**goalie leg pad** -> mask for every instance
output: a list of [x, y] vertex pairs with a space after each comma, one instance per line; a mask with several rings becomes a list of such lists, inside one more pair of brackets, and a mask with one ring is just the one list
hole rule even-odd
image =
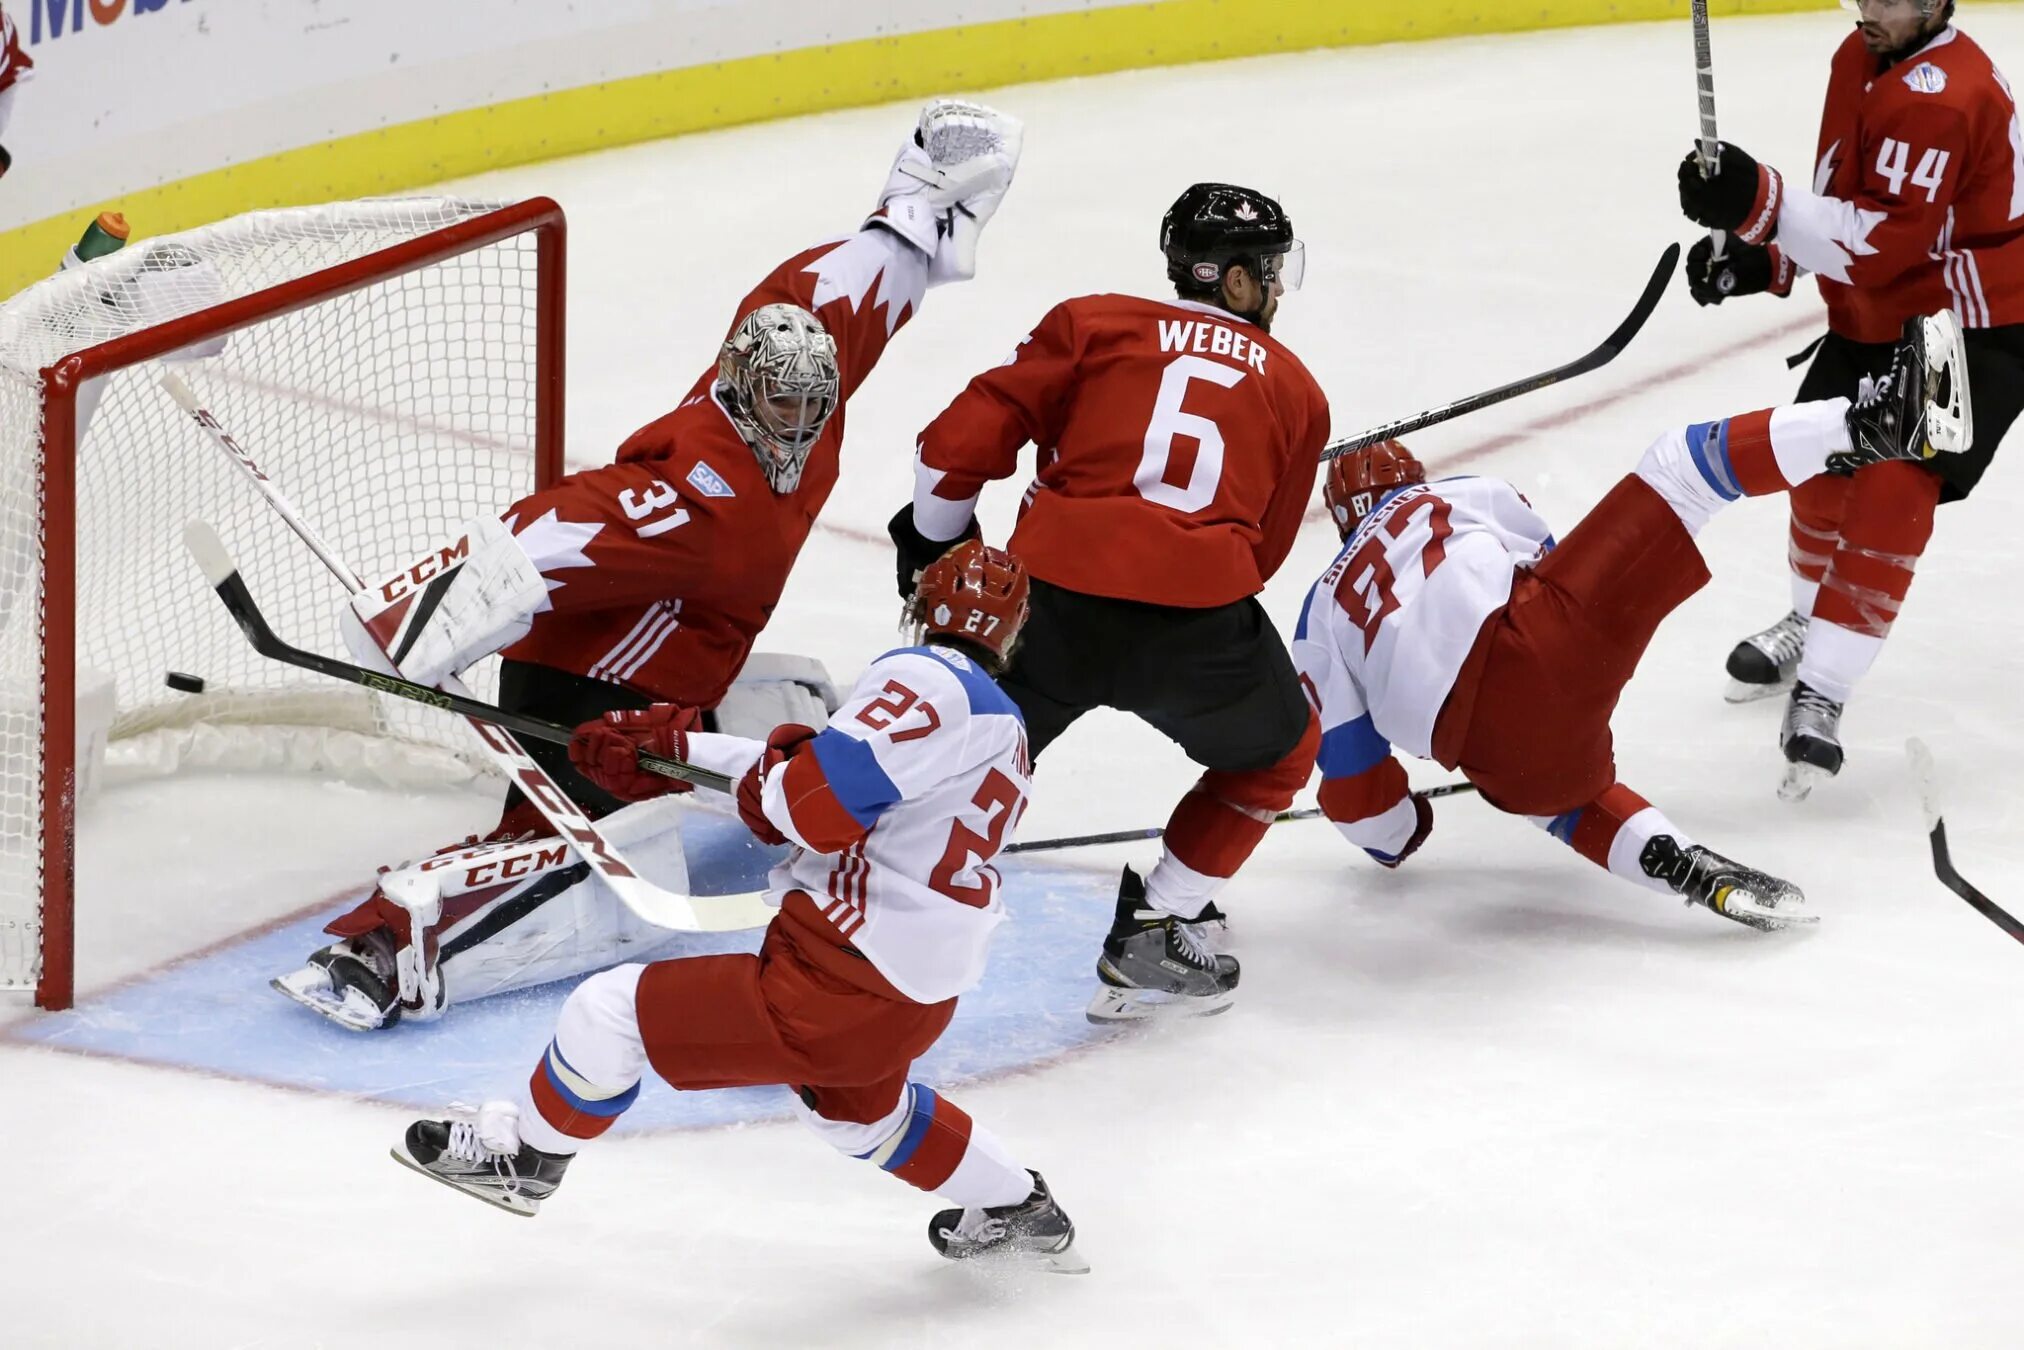
[[764, 742], [776, 727], [790, 723], [821, 728], [842, 703], [838, 691], [822, 663], [816, 658], [786, 654], [754, 653], [712, 713], [716, 732]]
[[547, 581], [507, 524], [498, 519], [484, 518], [469, 523], [458, 538], [350, 599], [339, 618], [347, 646], [361, 663], [385, 670], [388, 662], [405, 678], [431, 686], [526, 635], [536, 614], [549, 608]]

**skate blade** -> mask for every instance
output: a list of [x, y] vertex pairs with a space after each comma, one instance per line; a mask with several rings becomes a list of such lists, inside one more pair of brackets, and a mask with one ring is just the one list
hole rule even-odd
[[1748, 683], [1731, 677], [1724, 694], [1725, 701], [1731, 704], [1741, 704], [1789, 694], [1797, 680], [1784, 680], [1767, 684]]
[[1752, 894], [1731, 888], [1718, 894], [1708, 907], [1723, 917], [1758, 931], [1773, 932], [1790, 928], [1816, 925], [1819, 921], [1818, 915], [1798, 907], [1800, 902], [1795, 897], [1790, 908], [1764, 905]]
[[1235, 990], [1212, 996], [1181, 996], [1156, 991], [1106, 985], [1101, 987], [1085, 1010], [1086, 1019], [1093, 1024], [1104, 1025], [1131, 1022], [1144, 1022], [1214, 1016], [1228, 1011], [1234, 1004]]
[[431, 1171], [406, 1151], [404, 1144], [398, 1144], [390, 1149], [390, 1156], [406, 1168], [460, 1193], [517, 1216], [534, 1218], [541, 1202], [499, 1191], [466, 1186]]
[[278, 977], [270, 981], [270, 987], [292, 1001], [348, 1031], [362, 1033], [380, 1029], [384, 1024], [384, 1019], [377, 1009], [362, 1001], [340, 1000], [315, 989], [289, 985], [287, 977]]
[[1819, 766], [1797, 762], [1788, 763], [1778, 788], [1778, 797], [1785, 802], [1803, 802], [1818, 783], [1835, 776]]

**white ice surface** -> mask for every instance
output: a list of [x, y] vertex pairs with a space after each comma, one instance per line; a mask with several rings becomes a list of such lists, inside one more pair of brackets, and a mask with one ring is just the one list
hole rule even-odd
[[[1848, 715], [1849, 769], [1799, 807], [1776, 801], [1775, 705], [1724, 706], [1720, 662], [1731, 640], [1785, 611], [1782, 502], [1742, 503], [1702, 536], [1716, 579], [1664, 628], [1615, 718], [1623, 777], [1705, 842], [1800, 881], [1824, 917], [1817, 935], [1766, 938], [1632, 890], [1473, 799], [1442, 803], [1433, 841], [1399, 874], [1371, 868], [1318, 823], [1275, 829], [1228, 897], [1247, 971], [1231, 1016], [1117, 1044], [960, 1094], [963, 1104], [1043, 1169], [1079, 1223], [1094, 1275], [1000, 1283], [936, 1261], [922, 1239], [931, 1201], [781, 1125], [622, 1141], [586, 1153], [547, 1213], [525, 1224], [420, 1183], [384, 1158], [403, 1117], [386, 1108], [0, 1044], [0, 1116], [9, 1198], [0, 1228], [0, 1345], [25, 1347], [988, 1346], [2013, 1346], [2024, 1342], [2017, 1236], [2024, 1207], [2024, 953], [1932, 880], [1901, 740], [1923, 735], [1954, 785], [1952, 836], [1960, 866], [1988, 892], [2024, 903], [2017, 630], [2019, 466], [2000, 461], [1971, 504], [1948, 508], [1893, 641]], [[1672, 167], [1695, 133], [1684, 23], [1277, 58], [1002, 90], [992, 99], [1028, 120], [1027, 158], [969, 287], [939, 291], [853, 405], [845, 475], [766, 639], [850, 671], [891, 642], [894, 608], [882, 522], [907, 491], [912, 434], [1058, 298], [1099, 289], [1158, 291], [1157, 217], [1188, 180], [1230, 178], [1279, 192], [1309, 245], [1309, 287], [1286, 304], [1279, 332], [1323, 379], [1346, 432], [1572, 357], [1614, 325], [1666, 241], [1688, 237], [1673, 204]], [[592, 464], [687, 388], [747, 285], [777, 260], [863, 211], [912, 113], [894, 106], [657, 144], [478, 179], [466, 191], [558, 197], [571, 219], [570, 458]], [[85, 828], [84, 990], [313, 902], [369, 867], [485, 823], [482, 800], [214, 778], [124, 789]], [[1779, 361], [1820, 327], [1812, 293], [1700, 311], [1676, 288], [1635, 348], [1603, 374], [1414, 439], [1427, 461], [1512, 477], [1564, 531], [1666, 426], [1776, 403], [1797, 384]], [[1804, 178], [1838, 14], [1717, 23], [1724, 134]], [[1174, 749], [1135, 723], [1092, 716], [1047, 754], [1024, 837], [1158, 823], [1192, 775]], [[2024, 9], [1977, 3], [1964, 18], [1999, 60], [2024, 74]], [[1282, 622], [1335, 545], [1315, 524], [1266, 598]], [[986, 525], [1003, 532], [1014, 492], [989, 500]], [[1106, 849], [1081, 860], [1108, 872], [1135, 851]]]

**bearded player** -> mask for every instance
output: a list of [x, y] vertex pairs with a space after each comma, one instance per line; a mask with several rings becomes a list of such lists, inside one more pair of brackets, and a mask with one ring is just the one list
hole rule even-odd
[[2024, 130], [2010, 86], [1984, 50], [1952, 24], [1953, 0], [1843, 0], [1861, 19], [1833, 57], [1813, 176], [1794, 184], [1733, 146], [1723, 146], [1716, 173], [1704, 177], [1694, 155], [1679, 167], [1681, 207], [1697, 223], [1734, 233], [1721, 260], [1706, 239], [1689, 254], [1688, 274], [1696, 298], [1705, 304], [1752, 293], [1788, 294], [1799, 270], [1816, 273], [1830, 325], [1797, 395], [1799, 401], [1861, 397], [1866, 383], [1886, 377], [1902, 330], [1919, 316], [1948, 307], [1966, 330], [1966, 363], [1977, 392], [1975, 421], [1966, 451], [1925, 462], [1886, 462], [1800, 484], [1790, 500], [1791, 613], [1737, 645], [1728, 658], [1731, 702], [1790, 692], [1780, 738], [1789, 769], [1780, 795], [1798, 799], [1843, 765], [1839, 726], [1843, 707], [1882, 649], [1933, 529], [1935, 505], [1968, 497], [2024, 405]]
[[1789, 491], [1827, 474], [1882, 464], [1917, 464], [1963, 450], [1971, 407], [1958, 324], [1946, 313], [1922, 321], [1896, 354], [1885, 389], [1859, 404], [1832, 398], [1669, 432], [1561, 542], [1511, 484], [1483, 476], [1426, 481], [1422, 465], [1395, 441], [1351, 452], [1331, 464], [1323, 494], [1346, 543], [1309, 595], [1292, 648], [1322, 723], [1320, 806], [1347, 839], [1393, 869], [1423, 846], [1434, 822], [1428, 799], [1410, 791], [1393, 747], [1460, 769], [1493, 806], [1526, 817], [1616, 876], [1767, 931], [1815, 921], [1797, 887], [1705, 848], [1617, 778], [1609, 719], [1657, 624], [1709, 579], [1694, 537], [1723, 505], [1741, 496]]
[[[688, 710], [694, 728], [761, 734], [782, 721], [823, 721], [837, 698], [818, 661], [750, 655], [838, 473], [845, 405], [933, 286], [973, 275], [977, 238], [1012, 179], [1019, 151], [1019, 124], [975, 103], [931, 102], [894, 164], [876, 210], [857, 232], [790, 257], [742, 302], [717, 359], [677, 408], [628, 437], [612, 465], [573, 474], [492, 519], [473, 521], [456, 544], [363, 591], [342, 614], [348, 644], [362, 662], [391, 660], [405, 677], [429, 685], [499, 652], [501, 704], [570, 726], [610, 711], [670, 702]], [[599, 968], [668, 940], [625, 910], [515, 789], [493, 834], [388, 873], [367, 900], [326, 928], [338, 940], [274, 987], [347, 1028], [367, 1031], [460, 1002]], [[649, 805], [612, 818], [607, 836], [644, 875], [680, 875], [679, 811]], [[623, 803], [576, 773], [560, 747], [528, 747], [554, 780], [593, 816], [616, 811]]]
[[1328, 403], [1311, 374], [1271, 332], [1283, 292], [1300, 285], [1305, 253], [1279, 203], [1246, 187], [1207, 183], [1190, 186], [1166, 213], [1159, 236], [1175, 295], [1161, 299], [1096, 294], [1056, 305], [1001, 367], [978, 376], [920, 436], [914, 500], [892, 520], [903, 594], [920, 566], [975, 528], [974, 507], [985, 482], [1013, 475], [1026, 442], [1037, 446], [1037, 462], [1010, 545], [1033, 573], [1033, 622], [1002, 683], [1023, 714], [1036, 758], [1085, 711], [1101, 705], [1131, 712], [1176, 742], [1205, 772], [1171, 814], [1158, 863], [1143, 877], [1126, 867], [1089, 1017], [1101, 1021], [1226, 1010], [1239, 980], [1237, 959], [1210, 950], [1201, 926], [1221, 917], [1213, 901], [1310, 775], [1319, 735], [1284, 645], [1255, 596], [1286, 558], [1310, 495], [1329, 425]]
[[1073, 1252], [1074, 1228], [1041, 1179], [957, 1105], [909, 1077], [910, 1066], [948, 1026], [958, 997], [981, 978], [991, 937], [1005, 916], [994, 859], [1024, 808], [1030, 766], [1017, 709], [993, 682], [1027, 619], [1028, 581], [1016, 558], [970, 540], [928, 568], [906, 613], [915, 644], [874, 660], [825, 729], [783, 724], [760, 741], [688, 730], [688, 709], [663, 703], [582, 725], [569, 752], [585, 773], [615, 796], [639, 799], [688, 787], [639, 769], [640, 750], [702, 764], [734, 779], [740, 816], [759, 838], [796, 847], [771, 875], [769, 900], [780, 907], [759, 952], [621, 965], [582, 982], [566, 1001], [548, 1049], [515, 1099], [487, 1103], [472, 1120], [416, 1121], [393, 1154], [400, 1162], [490, 1203], [529, 1216], [553, 1193], [580, 1147], [605, 1132], [634, 1101], [647, 1068], [680, 1090], [779, 1085], [790, 1088], [800, 1118], [837, 1149], [956, 1204], [930, 1221], [930, 1243], [947, 1258], [1012, 1255], [1068, 1273], [1088, 1269]]

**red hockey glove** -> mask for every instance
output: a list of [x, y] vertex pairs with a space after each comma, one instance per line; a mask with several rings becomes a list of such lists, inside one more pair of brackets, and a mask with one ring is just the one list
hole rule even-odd
[[1718, 166], [1713, 175], [1703, 178], [1698, 152], [1690, 152], [1679, 166], [1677, 178], [1682, 212], [1691, 220], [1707, 228], [1731, 233], [1747, 244], [1763, 244], [1774, 235], [1783, 201], [1782, 178], [1775, 169], [1761, 165], [1740, 148], [1721, 142]]
[[792, 757], [801, 746], [819, 733], [813, 728], [793, 722], [775, 728], [768, 738], [765, 749], [737, 785], [736, 800], [740, 818], [761, 842], [778, 846], [790, 842], [763, 811], [764, 779], [772, 769]]
[[1416, 823], [1414, 831], [1405, 844], [1396, 855], [1387, 855], [1371, 849], [1365, 850], [1373, 859], [1388, 869], [1394, 869], [1418, 850], [1428, 837], [1432, 829], [1434, 817], [1429, 798], [1423, 793], [1413, 793], [1410, 797], [1416, 813]]
[[674, 704], [655, 704], [645, 709], [616, 711], [577, 727], [568, 748], [572, 765], [595, 785], [623, 801], [636, 802], [669, 793], [683, 793], [693, 790], [689, 783], [651, 772], [639, 766], [638, 755], [643, 752], [667, 758], [687, 760], [686, 733], [703, 729], [698, 709]]

